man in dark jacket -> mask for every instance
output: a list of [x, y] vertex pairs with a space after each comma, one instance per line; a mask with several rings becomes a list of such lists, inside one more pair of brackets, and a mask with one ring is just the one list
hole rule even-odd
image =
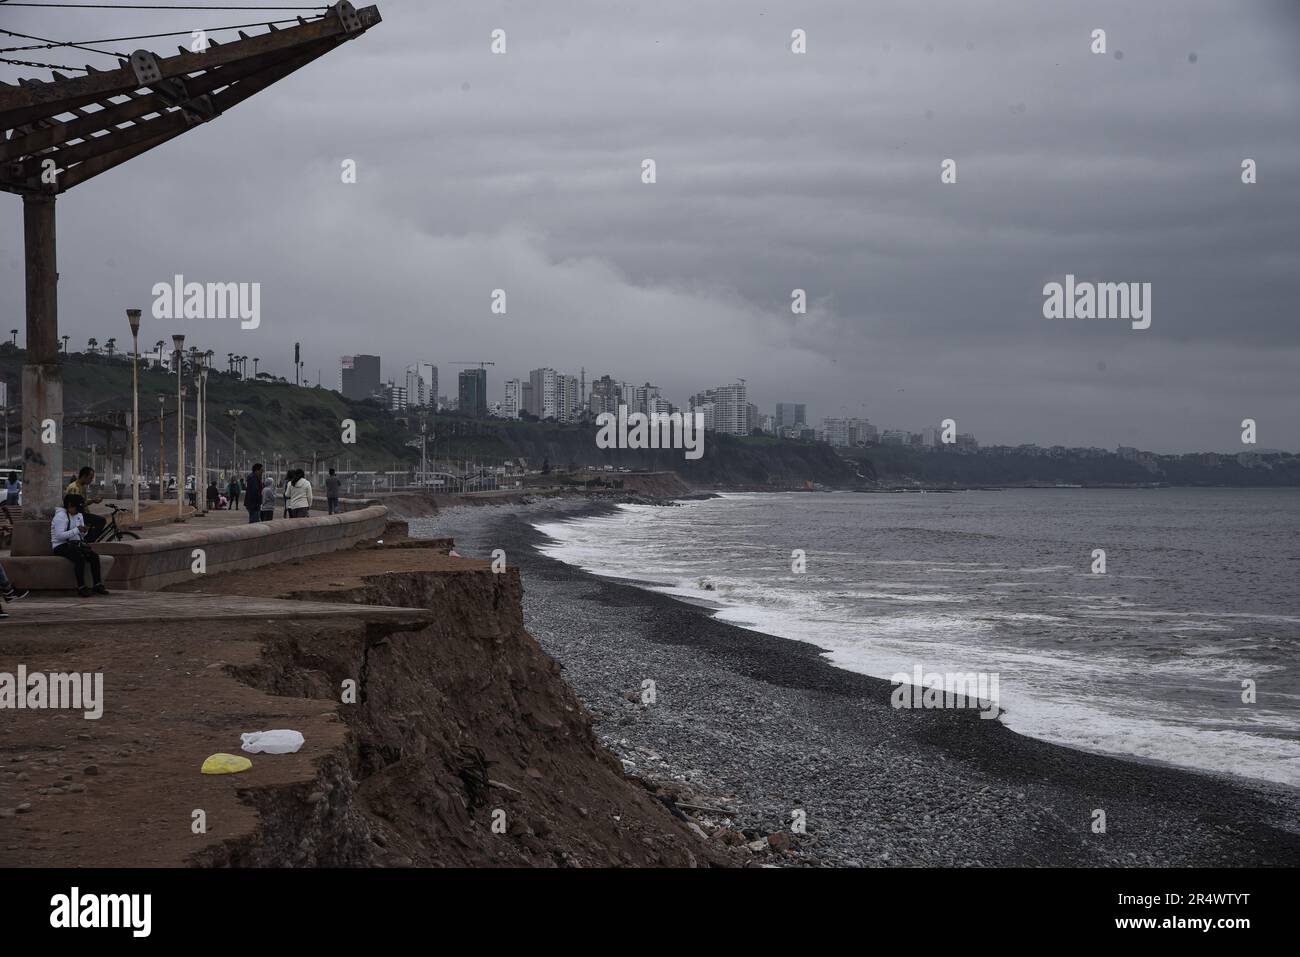
[[249, 516], [249, 524], [260, 523], [261, 502], [263, 482], [263, 464], [255, 463], [245, 482], [244, 504]]

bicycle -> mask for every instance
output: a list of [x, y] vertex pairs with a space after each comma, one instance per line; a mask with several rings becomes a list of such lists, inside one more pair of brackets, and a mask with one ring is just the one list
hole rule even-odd
[[103, 530], [93, 542], [112, 542], [126, 540], [139, 540], [140, 536], [134, 532], [119, 528], [117, 521], [117, 515], [128, 511], [127, 509], [116, 506], [110, 503], [105, 506], [112, 512]]

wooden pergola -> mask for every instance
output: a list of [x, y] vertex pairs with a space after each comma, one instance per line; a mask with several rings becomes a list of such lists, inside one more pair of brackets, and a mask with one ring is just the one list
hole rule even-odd
[[[0, 83], [0, 189], [23, 196], [27, 346], [22, 382], [24, 483], [24, 514], [33, 517], [47, 516], [61, 500], [63, 425], [62, 373], [58, 349], [55, 202], [58, 195], [217, 117], [239, 103], [381, 22], [376, 6], [357, 9], [343, 0], [330, 6], [321, 18], [279, 28], [269, 23], [267, 32], [221, 43], [211, 39], [201, 53], [182, 48], [171, 57], [139, 49], [112, 71], [86, 67], [86, 76], [69, 78], [54, 71], [52, 81], [21, 79], [15, 84]], [[41, 441], [52, 419], [58, 441]]]

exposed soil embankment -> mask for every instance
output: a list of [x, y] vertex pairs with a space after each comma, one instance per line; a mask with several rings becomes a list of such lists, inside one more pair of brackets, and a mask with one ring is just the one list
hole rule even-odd
[[[270, 695], [334, 702], [344, 681], [357, 681], [357, 703], [336, 705], [347, 730], [344, 743], [318, 761], [314, 779], [296, 788], [250, 789], [246, 798], [258, 811], [256, 828], [193, 856], [196, 863], [215, 865], [714, 865], [727, 862], [724, 852], [685, 829], [653, 795], [624, 777], [620, 763], [597, 743], [589, 716], [561, 676], [560, 668], [523, 629], [518, 570], [494, 574], [486, 562], [452, 558], [428, 548], [356, 550], [279, 567], [272, 577], [280, 597], [433, 609], [433, 622], [414, 628], [376, 621], [351, 628], [313, 622], [259, 636], [263, 649], [257, 661], [229, 668], [231, 676]], [[261, 571], [228, 575], [201, 583], [205, 592], [266, 595], [267, 576]]]

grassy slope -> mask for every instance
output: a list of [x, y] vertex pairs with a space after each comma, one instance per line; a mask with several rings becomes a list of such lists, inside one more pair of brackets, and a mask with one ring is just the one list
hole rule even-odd
[[[213, 454], [229, 459], [234, 429], [224, 410], [239, 409], [238, 439], [240, 448], [264, 456], [311, 461], [313, 451], [323, 456], [341, 454], [350, 458], [353, 466], [392, 467], [394, 462], [408, 464], [418, 459], [418, 451], [404, 447], [411, 435], [372, 404], [351, 401], [328, 389], [298, 388], [291, 384], [242, 381], [226, 374], [210, 373], [208, 380], [209, 448]], [[64, 363], [65, 413], [70, 423], [90, 413], [124, 411], [129, 419], [132, 403], [130, 366], [126, 361], [86, 360], [75, 354]], [[147, 457], [157, 456], [159, 394], [168, 396], [165, 432], [169, 457], [174, 449], [176, 379], [172, 374], [142, 369], [140, 388], [141, 432]], [[104, 432], [69, 425], [69, 466], [85, 458], [84, 447], [93, 442], [102, 450], [105, 440]], [[21, 355], [0, 354], [0, 375], [9, 383], [10, 402], [18, 402], [21, 379]], [[349, 417], [357, 423], [355, 446], [344, 446], [341, 441], [341, 422]], [[11, 416], [11, 444], [19, 442], [19, 416]], [[186, 400], [192, 427], [193, 396]], [[115, 444], [124, 441], [121, 433], [116, 434]]]

